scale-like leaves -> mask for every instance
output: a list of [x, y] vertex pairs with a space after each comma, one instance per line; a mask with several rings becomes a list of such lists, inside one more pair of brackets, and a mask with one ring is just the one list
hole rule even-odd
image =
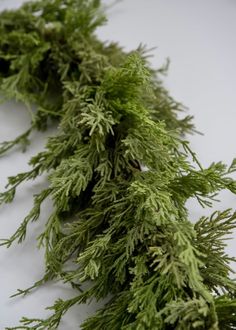
[[[104, 23], [104, 17], [99, 0], [40, 0], [25, 4], [18, 10], [0, 12], [0, 89], [3, 97], [23, 101], [27, 106], [31, 116], [31, 127], [12, 141], [3, 142], [0, 146], [1, 155], [17, 145], [28, 147], [31, 132], [56, 124], [58, 128], [56, 134], [48, 139], [44, 150], [30, 160], [31, 170], [9, 178], [7, 190], [0, 194], [0, 203], [12, 203], [18, 186], [26, 180], [33, 180], [43, 173], [48, 175], [48, 187], [35, 196], [34, 206], [15, 233], [1, 244], [9, 247], [14, 241], [19, 242], [25, 239], [28, 224], [39, 219], [43, 201], [47, 198], [53, 199], [54, 208], [38, 238], [38, 245], [45, 248], [46, 273], [44, 277], [25, 290], [19, 289], [15, 295], [24, 295], [53, 278], [69, 283], [76, 291], [75, 297], [65, 301], [58, 299], [50, 309], [53, 313], [47, 320], [22, 318], [21, 325], [10, 329], [52, 330], [57, 328], [63, 316], [73, 305], [106, 298], [108, 302], [80, 326], [85, 330], [137, 330], [155, 329], [160, 330], [185, 329], [214, 330], [235, 328], [235, 302], [236, 288], [230, 264], [234, 259], [225, 253], [225, 239], [236, 227], [235, 214], [229, 210], [201, 218], [194, 226], [189, 218], [186, 203], [189, 198], [195, 198], [203, 206], [211, 206], [220, 190], [226, 189], [236, 193], [236, 183], [230, 176], [235, 170], [235, 160], [228, 169], [222, 162], [214, 163], [207, 168], [203, 168], [186, 140], [182, 140], [182, 134], [195, 131], [189, 116], [179, 120], [177, 114], [185, 108], [173, 100], [161, 83], [161, 74], [165, 73], [165, 68], [156, 71], [151, 68], [143, 46], [127, 54], [115, 43], [102, 43], [94, 34], [96, 27]], [[81, 286], [85, 281], [90, 283], [82, 293]], [[68, 269], [68, 261], [73, 262], [75, 267]]]

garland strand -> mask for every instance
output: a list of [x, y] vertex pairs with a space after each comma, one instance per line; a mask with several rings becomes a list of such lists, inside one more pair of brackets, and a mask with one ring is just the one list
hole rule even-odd
[[[6, 190], [0, 194], [0, 203], [9, 203], [13, 201], [17, 188], [24, 180], [33, 180], [44, 173], [48, 174], [48, 187], [35, 196], [33, 207], [14, 234], [9, 238], [1, 240], [1, 244], [9, 247], [15, 242], [20, 243], [25, 239], [28, 225], [38, 220], [43, 202], [48, 198], [52, 200], [54, 207], [43, 231], [38, 238], [38, 245], [45, 249], [45, 276], [26, 290], [19, 290], [15, 295], [23, 295], [50, 280], [59, 280], [72, 285], [76, 293], [70, 300], [58, 300], [49, 309], [53, 312], [48, 319], [31, 319], [23, 317], [20, 325], [9, 329], [53, 330], [57, 328], [63, 316], [73, 305], [111, 297], [106, 305], [81, 325], [82, 330], [147, 330], [236, 329], [236, 284], [229, 264], [236, 260], [225, 253], [225, 240], [236, 226], [236, 214], [230, 210], [214, 213], [208, 217], [203, 217], [193, 225], [185, 205], [189, 198], [195, 198], [203, 206], [211, 206], [217, 194], [224, 188], [236, 194], [236, 183], [230, 176], [236, 169], [236, 160], [228, 167], [220, 162], [203, 169], [183, 135], [195, 131], [190, 116], [178, 120], [178, 113], [184, 110], [181, 104], [174, 101], [162, 84], [161, 77], [166, 68], [155, 70], [151, 68], [145, 48], [141, 47], [129, 53], [124, 52], [117, 44], [100, 42], [93, 31], [106, 20], [99, 0], [41, 0], [27, 3], [17, 10], [0, 12], [0, 89], [4, 99], [14, 99], [22, 102], [31, 109], [33, 104], [31, 125], [28, 130], [13, 140], [3, 142], [0, 146], [1, 155], [18, 145], [27, 149], [33, 130], [44, 130], [53, 124], [59, 126], [56, 135], [49, 138], [44, 150], [30, 160], [31, 170], [9, 178]], [[76, 266], [70, 269], [64, 267], [70, 260]], [[85, 290], [82, 284], [89, 281], [91, 285]]]

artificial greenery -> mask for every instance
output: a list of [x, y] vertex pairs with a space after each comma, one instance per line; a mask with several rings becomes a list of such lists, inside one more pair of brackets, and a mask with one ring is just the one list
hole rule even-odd
[[[71, 306], [78, 304], [110, 297], [105, 306], [81, 325], [82, 330], [139, 330], [236, 329], [236, 284], [229, 264], [235, 260], [225, 253], [225, 240], [236, 226], [236, 213], [228, 210], [205, 217], [193, 224], [189, 218], [186, 202], [190, 198], [195, 198], [203, 206], [211, 206], [219, 191], [225, 188], [236, 194], [236, 184], [230, 176], [236, 169], [236, 160], [228, 167], [221, 163], [214, 163], [206, 169], [202, 167], [183, 135], [194, 131], [190, 116], [178, 120], [178, 113], [184, 108], [171, 98], [161, 82], [161, 76], [166, 69], [155, 70], [151, 69], [144, 46], [128, 54], [115, 43], [106, 43], [99, 41], [95, 34], [95, 29], [106, 21], [100, 2], [96, 0], [41, 0], [24, 4], [20, 9], [0, 12], [0, 88], [3, 99], [15, 99], [26, 104], [31, 114], [31, 127], [13, 141], [2, 142], [0, 150], [0, 155], [18, 145], [27, 148], [33, 130], [43, 130], [52, 125], [58, 125], [57, 134], [48, 139], [45, 149], [30, 160], [31, 170], [9, 178], [7, 189], [0, 196], [1, 203], [9, 203], [13, 201], [17, 187], [25, 180], [32, 180], [44, 173], [48, 173], [48, 187], [35, 196], [33, 208], [17, 230], [10, 238], [2, 240], [2, 245], [11, 246], [13, 242], [22, 242], [25, 238], [28, 224], [38, 220], [44, 199], [52, 199], [54, 208], [42, 233], [38, 238], [38, 245], [45, 248], [45, 276], [26, 290], [18, 290], [17, 295], [26, 294], [36, 287], [50, 280], [61, 280], [72, 285], [76, 292], [75, 297], [64, 301], [59, 298], [51, 308], [52, 314], [48, 319], [34, 319], [22, 318], [21, 325], [10, 329], [52, 330], [58, 327], [62, 317]], [[83, 282], [91, 282], [83, 291]], [[68, 268], [68, 261], [73, 262], [73, 267]]]

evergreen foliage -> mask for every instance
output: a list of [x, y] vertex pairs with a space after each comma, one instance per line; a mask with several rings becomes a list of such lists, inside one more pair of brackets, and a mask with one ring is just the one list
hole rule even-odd
[[[23, 295], [49, 280], [58, 279], [71, 284], [76, 291], [75, 297], [65, 301], [59, 299], [49, 308], [53, 314], [47, 319], [34, 319], [22, 318], [21, 325], [10, 329], [52, 330], [57, 328], [63, 316], [71, 306], [110, 296], [109, 302], [81, 325], [82, 330], [141, 330], [152, 329], [167, 330], [206, 329], [215, 330], [236, 328], [236, 284], [229, 264], [235, 259], [225, 253], [225, 239], [236, 228], [236, 214], [230, 210], [214, 213], [208, 217], [203, 217], [194, 224], [190, 220], [185, 202], [190, 198], [195, 198], [203, 206], [211, 206], [220, 190], [227, 189], [236, 194], [236, 184], [231, 175], [236, 169], [236, 160], [229, 168], [220, 162], [203, 169], [182, 134], [195, 131], [190, 116], [178, 120], [178, 113], [185, 108], [173, 100], [161, 83], [161, 75], [166, 69], [154, 70], [150, 67], [144, 46], [130, 53], [124, 52], [117, 44], [100, 42], [93, 31], [106, 20], [99, 0], [41, 0], [24, 4], [20, 9], [0, 12], [0, 89], [4, 99], [15, 99], [26, 104], [32, 117], [31, 126], [27, 131], [12, 141], [2, 142], [0, 150], [1, 155], [17, 145], [27, 148], [32, 130], [43, 130], [55, 122], [58, 126], [57, 134], [49, 138], [44, 150], [30, 160], [31, 170], [9, 178], [7, 189], [0, 194], [0, 203], [9, 203], [13, 201], [17, 188], [24, 180], [33, 180], [44, 173], [48, 173], [48, 187], [35, 196], [33, 207], [20, 226], [10, 238], [1, 240], [1, 245], [11, 246], [13, 242], [22, 242], [25, 238], [28, 224], [38, 220], [43, 201], [48, 198], [53, 200], [54, 208], [42, 233], [38, 238], [38, 245], [45, 248], [46, 276], [25, 290], [18, 290], [17, 295]], [[72, 260], [76, 267], [69, 269], [64, 266]], [[82, 291], [81, 284], [90, 281], [88, 289]]]

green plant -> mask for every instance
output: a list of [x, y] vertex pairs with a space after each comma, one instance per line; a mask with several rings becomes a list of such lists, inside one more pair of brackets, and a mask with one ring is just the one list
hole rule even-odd
[[[97, 39], [93, 31], [105, 21], [99, 0], [42, 0], [24, 4], [21, 8], [13, 11], [3, 11], [0, 15], [0, 89], [4, 98], [15, 99], [25, 103], [30, 110], [33, 104], [31, 127], [13, 141], [2, 142], [0, 154], [19, 144], [26, 148], [32, 131], [45, 129], [56, 122], [58, 126], [57, 134], [49, 138], [44, 150], [30, 160], [31, 170], [9, 178], [7, 190], [0, 194], [0, 202], [8, 203], [13, 201], [17, 187], [25, 180], [32, 180], [44, 173], [48, 173], [48, 187], [35, 196], [33, 208], [13, 235], [0, 244], [10, 247], [14, 241], [21, 243], [25, 238], [28, 224], [38, 220], [43, 201], [49, 197], [53, 200], [54, 208], [42, 233], [38, 238], [38, 245], [45, 248], [46, 271], [44, 277], [27, 290], [18, 290], [17, 295], [25, 294], [49, 280], [58, 279], [71, 284], [77, 291], [76, 296], [66, 301], [59, 300], [51, 307], [52, 315], [46, 320], [22, 318], [21, 325], [10, 329], [56, 329], [67, 310], [73, 305], [111, 296], [109, 302], [100, 310], [81, 325], [83, 330], [180, 329], [234, 329], [236, 325], [235, 306], [236, 283], [231, 277], [230, 262], [234, 260], [224, 252], [225, 238], [236, 226], [236, 214], [228, 210], [202, 218], [195, 224], [191, 224], [185, 202], [190, 198], [196, 198], [202, 206], [210, 206], [219, 191], [226, 189], [236, 193], [236, 183], [230, 176], [236, 169], [235, 160], [229, 168], [221, 163], [214, 163], [208, 168], [203, 168], [183, 135], [194, 131], [190, 116], [179, 121], [178, 112], [183, 110], [182, 106], [173, 100], [161, 83], [161, 75], [166, 69], [154, 70], [150, 67], [145, 49], [141, 47], [127, 54], [116, 43], [105, 44]], [[69, 270], [64, 267], [69, 260], [74, 262], [76, 267]], [[90, 287], [82, 291], [81, 284], [90, 280]]]

